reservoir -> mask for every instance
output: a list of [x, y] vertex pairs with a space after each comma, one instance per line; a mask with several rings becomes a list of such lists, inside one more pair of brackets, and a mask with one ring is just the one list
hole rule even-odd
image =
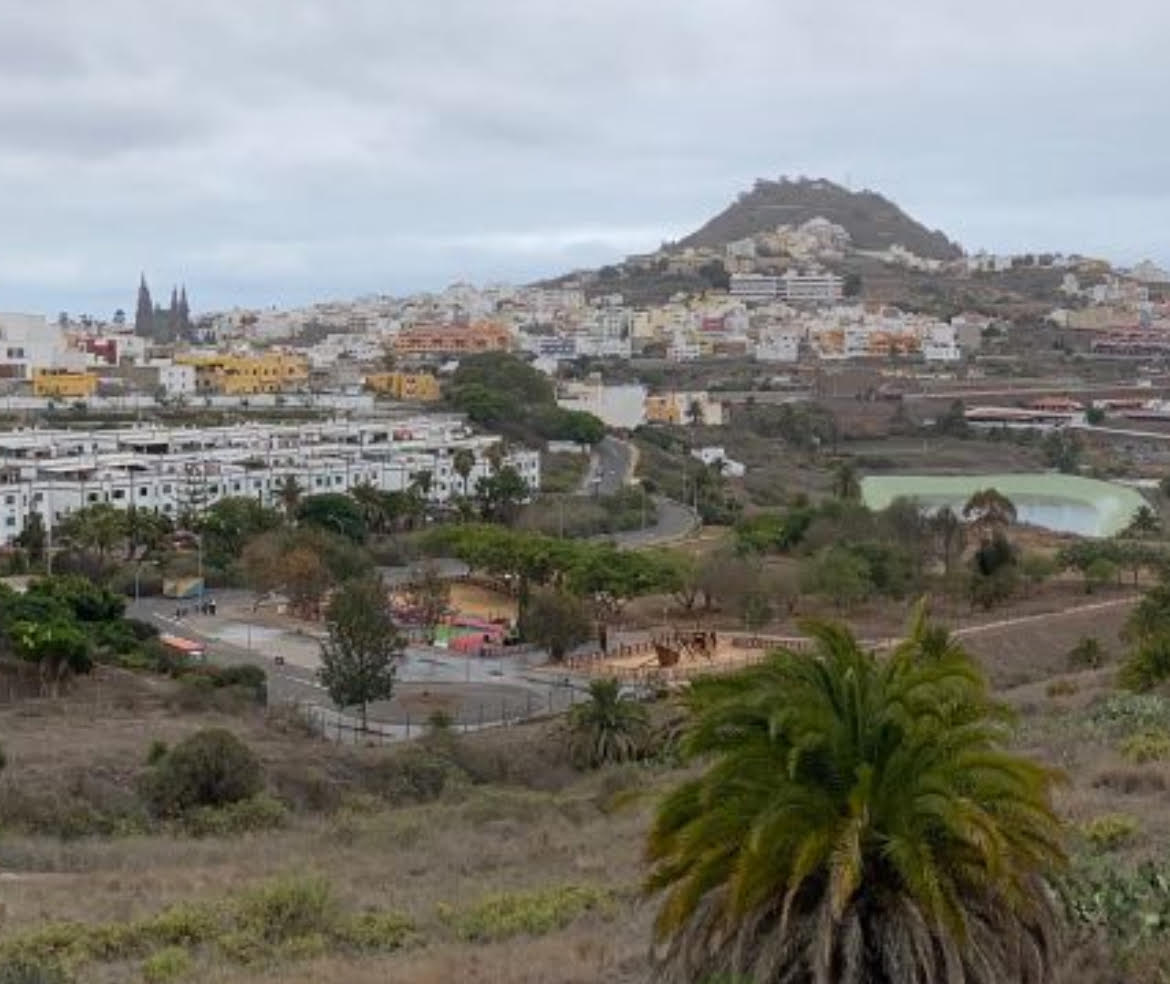
[[1146, 503], [1141, 494], [1130, 487], [1099, 480], [1055, 473], [1017, 473], [964, 476], [910, 475], [868, 476], [861, 480], [862, 500], [867, 507], [880, 511], [898, 497], [915, 499], [925, 510], [934, 511], [946, 505], [959, 514], [972, 494], [981, 489], [994, 488], [1011, 500], [1017, 510], [1017, 521], [1058, 532], [1071, 533], [1089, 537], [1105, 537], [1117, 534], [1128, 526], [1137, 510]]

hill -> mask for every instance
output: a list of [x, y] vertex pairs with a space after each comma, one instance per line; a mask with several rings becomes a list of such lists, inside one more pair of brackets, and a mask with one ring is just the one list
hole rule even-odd
[[679, 246], [718, 248], [730, 242], [773, 229], [779, 224], [799, 225], [819, 215], [845, 228], [852, 238], [854, 248], [866, 250], [881, 250], [898, 243], [921, 257], [945, 260], [960, 257], [961, 248], [940, 231], [928, 229], [882, 195], [868, 190], [855, 192], [823, 179], [782, 179], [778, 181], [758, 180], [751, 191], [743, 193], [731, 205], [681, 241]]

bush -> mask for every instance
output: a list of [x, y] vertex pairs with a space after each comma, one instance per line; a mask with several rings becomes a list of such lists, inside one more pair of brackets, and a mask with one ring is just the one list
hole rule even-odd
[[1144, 732], [1130, 736], [1120, 743], [1119, 749], [1123, 757], [1128, 761], [1134, 764], [1141, 764], [1170, 758], [1170, 732], [1160, 730]]
[[1115, 849], [1131, 839], [1141, 829], [1138, 820], [1129, 814], [1119, 813], [1112, 813], [1099, 816], [1082, 825], [1081, 832], [1093, 847], [1099, 850], [1110, 851]]
[[1170, 700], [1154, 694], [1114, 693], [1092, 707], [1089, 716], [1091, 724], [1107, 736], [1118, 737], [1130, 735], [1143, 731], [1155, 730], [1165, 726], [1170, 719]]
[[68, 984], [70, 979], [58, 961], [17, 956], [9, 959], [0, 958], [0, 984]]
[[368, 911], [341, 920], [335, 927], [333, 933], [338, 942], [362, 950], [394, 950], [406, 946], [416, 938], [415, 926], [408, 916], [396, 912]]
[[180, 947], [172, 946], [163, 949], [154, 954], [143, 963], [142, 968], [143, 979], [149, 984], [167, 984], [189, 974], [193, 967], [193, 962], [187, 951]]
[[158, 739], [154, 739], [149, 746], [145, 762], [149, 765], [155, 765], [166, 756], [169, 747], [165, 741]]
[[262, 885], [243, 894], [240, 898], [237, 915], [239, 929], [269, 943], [279, 943], [317, 933], [329, 933], [337, 920], [336, 903], [327, 880], [316, 877], [286, 877]]
[[1074, 670], [1099, 668], [1105, 663], [1105, 652], [1098, 638], [1084, 635], [1069, 651], [1067, 658], [1068, 667]]
[[226, 729], [205, 729], [194, 734], [177, 745], [161, 758], [146, 776], [143, 783], [143, 794], [155, 815], [162, 817], [177, 817], [196, 807], [218, 807], [248, 799], [260, 792], [262, 785], [260, 764], [248, 746]]
[[200, 807], [189, 812], [183, 819], [183, 829], [194, 837], [212, 836], [228, 836], [283, 827], [288, 822], [288, 810], [279, 800], [262, 793], [257, 796], [221, 807]]
[[1170, 637], [1158, 636], [1143, 642], [1131, 651], [1119, 671], [1118, 680], [1120, 686], [1131, 691], [1142, 692], [1150, 690], [1170, 677]]
[[585, 912], [598, 911], [607, 916], [613, 915], [614, 897], [612, 891], [598, 887], [569, 885], [553, 889], [524, 893], [502, 893], [486, 897], [477, 904], [466, 909], [440, 908], [440, 916], [451, 925], [461, 939], [471, 942], [490, 942], [522, 934], [539, 935], [563, 928]]

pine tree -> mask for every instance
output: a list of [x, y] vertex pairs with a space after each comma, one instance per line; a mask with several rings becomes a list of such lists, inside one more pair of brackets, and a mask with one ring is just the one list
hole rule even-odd
[[154, 308], [149, 290], [143, 273], [138, 290], [135, 320], [135, 334], [142, 337], [152, 337], [154, 332]]

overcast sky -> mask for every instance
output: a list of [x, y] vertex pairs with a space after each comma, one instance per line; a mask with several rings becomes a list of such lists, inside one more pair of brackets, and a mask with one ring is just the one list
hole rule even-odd
[[0, 310], [111, 312], [117, 305], [131, 310], [140, 269], [159, 294], [185, 280], [196, 311], [439, 287], [454, 280], [525, 279], [610, 260], [690, 231], [760, 176], [809, 174], [877, 190], [972, 250], [1036, 248], [1095, 253], [1126, 263], [1147, 256], [1170, 263], [1170, 58], [1170, 2], [1125, 0], [1104, 5], [1073, 0], [661, 0], [368, 0], [76, 0], [0, 0]]

